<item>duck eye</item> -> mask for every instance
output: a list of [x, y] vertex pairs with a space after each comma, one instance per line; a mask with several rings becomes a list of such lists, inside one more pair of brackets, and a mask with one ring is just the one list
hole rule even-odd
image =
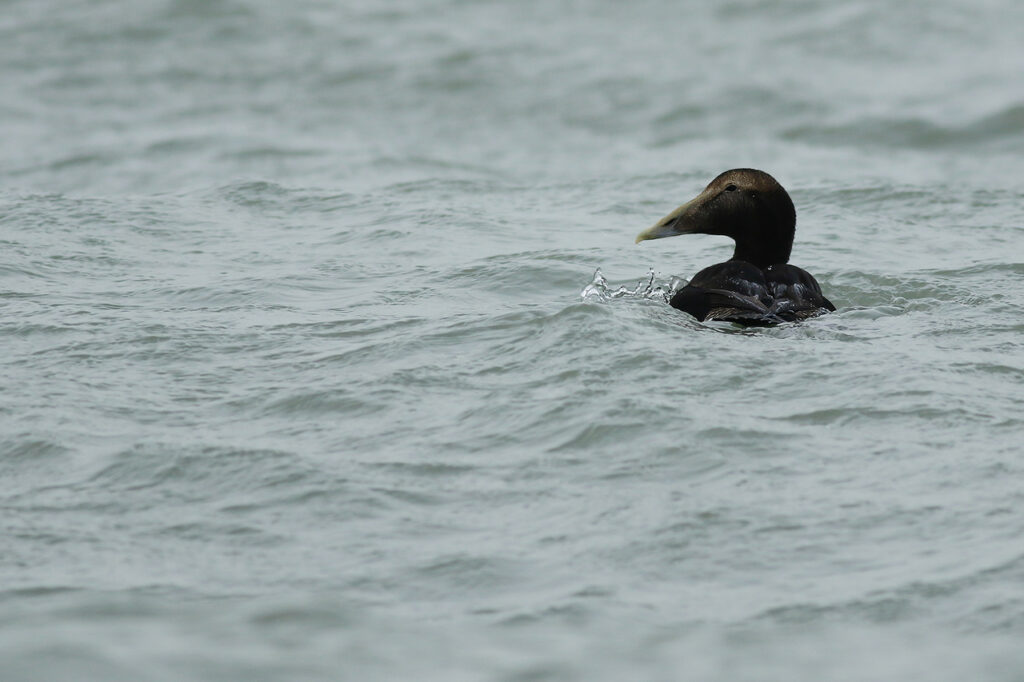
[[730, 192], [736, 191], [738, 187], [734, 184], [729, 184], [725, 189], [725, 191]]

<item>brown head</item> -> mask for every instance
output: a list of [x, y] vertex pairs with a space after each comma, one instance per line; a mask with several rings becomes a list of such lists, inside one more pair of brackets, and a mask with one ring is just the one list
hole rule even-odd
[[790, 256], [796, 223], [795, 208], [787, 192], [773, 177], [762, 171], [751, 169], [734, 169], [722, 173], [709, 183], [702, 193], [677, 209], [637, 236], [636, 242], [678, 235], [698, 233], [729, 236], [737, 243], [732, 260], [743, 260], [760, 267], [787, 262]]

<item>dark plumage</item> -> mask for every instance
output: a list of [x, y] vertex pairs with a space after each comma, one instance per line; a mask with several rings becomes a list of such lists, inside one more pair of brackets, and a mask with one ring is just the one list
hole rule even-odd
[[782, 186], [769, 174], [753, 169], [735, 169], [724, 172], [709, 183], [702, 193], [638, 235], [636, 242], [684, 234], [700, 233], [728, 236], [736, 241], [735, 251], [731, 260], [702, 269], [670, 300], [670, 305], [691, 314], [699, 320], [725, 320], [747, 325], [761, 326], [800, 320], [835, 310], [835, 306], [824, 296], [815, 278], [803, 269], [788, 264], [795, 231], [796, 215], [792, 200]]

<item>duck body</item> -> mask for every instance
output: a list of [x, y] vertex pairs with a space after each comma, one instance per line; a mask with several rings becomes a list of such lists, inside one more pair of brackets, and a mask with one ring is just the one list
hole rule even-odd
[[728, 236], [736, 241], [733, 259], [704, 268], [670, 299], [670, 306], [688, 313], [701, 321], [724, 320], [750, 326], [765, 326], [802, 320], [835, 310], [835, 306], [823, 295], [820, 285], [809, 272], [788, 263], [795, 233], [796, 215], [792, 200], [778, 182], [768, 174], [754, 169], [734, 169], [720, 174], [697, 197], [678, 208], [637, 237], [637, 242], [671, 236], [698, 233]]
[[761, 268], [745, 261], [732, 260], [707, 267], [696, 274], [687, 285], [678, 291], [669, 302], [671, 306], [688, 313], [702, 321], [723, 320], [751, 326], [768, 326], [784, 322], [798, 321], [836, 310], [834, 305], [823, 295], [819, 283], [807, 271], [789, 264], [775, 264]]

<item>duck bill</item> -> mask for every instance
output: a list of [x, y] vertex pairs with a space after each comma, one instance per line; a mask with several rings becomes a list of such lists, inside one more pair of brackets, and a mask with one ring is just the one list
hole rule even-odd
[[636, 236], [635, 244], [646, 240], [650, 240], [692, 233], [700, 231], [700, 227], [694, 219], [697, 207], [703, 202], [704, 193], [679, 207], [647, 229]]

